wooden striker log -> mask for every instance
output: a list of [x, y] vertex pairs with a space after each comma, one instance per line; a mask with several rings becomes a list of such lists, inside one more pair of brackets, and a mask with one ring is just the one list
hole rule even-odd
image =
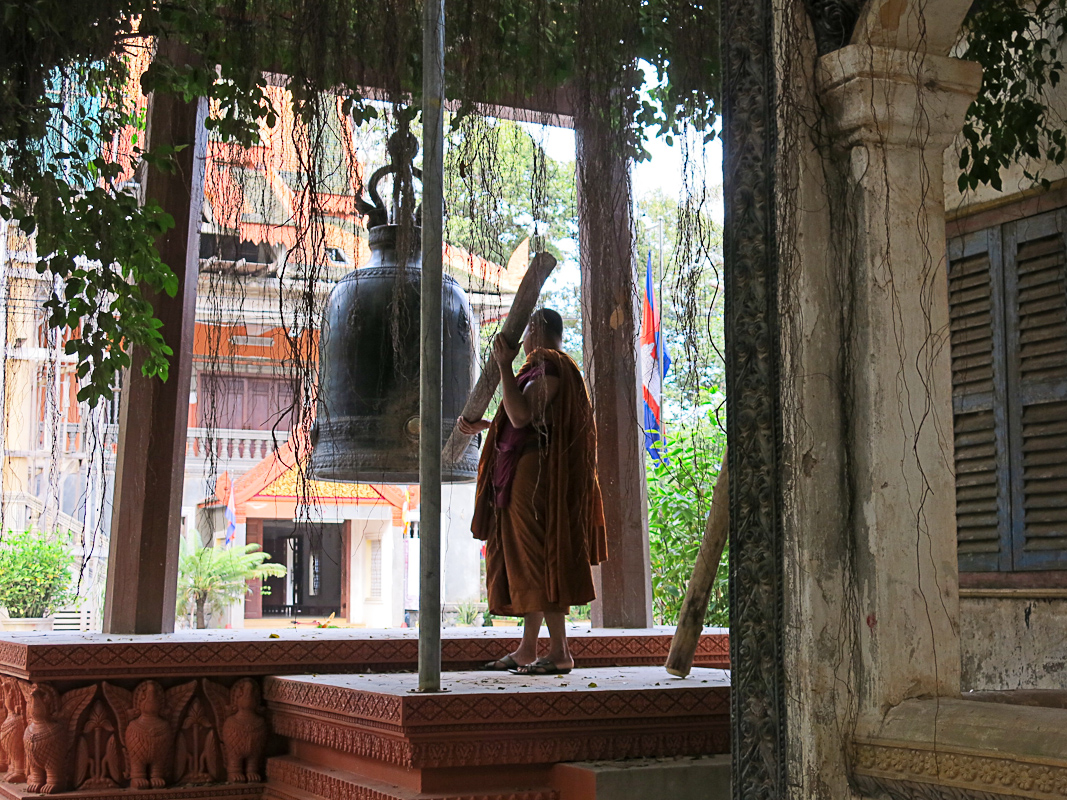
[[[556, 265], [556, 259], [548, 253], [538, 253], [532, 259], [519, 287], [501, 330], [501, 334], [510, 346], [516, 347], [538, 301], [542, 287]], [[464, 406], [461, 416], [470, 421], [480, 420], [488, 408], [501, 377], [495, 363], [490, 363], [481, 373]], [[471, 438], [455, 427], [445, 445], [443, 453], [446, 463], [453, 463], [465, 452]]]
[[704, 620], [717, 571], [728, 536], [729, 526], [728, 477], [726, 452], [724, 451], [721, 468], [713, 492], [712, 503], [701, 545], [678, 619], [676, 630], [665, 666], [666, 670], [672, 675], [684, 677], [689, 674], [704, 624]]

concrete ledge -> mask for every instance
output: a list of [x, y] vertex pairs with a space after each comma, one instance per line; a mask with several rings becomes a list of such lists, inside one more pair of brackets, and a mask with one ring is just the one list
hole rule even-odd
[[558, 764], [551, 771], [551, 785], [558, 793], [558, 800], [645, 800], [649, 798], [669, 798], [673, 800], [731, 800], [730, 770], [731, 760], [729, 754], [704, 757], [660, 759], [643, 759], [609, 762], [599, 761]]
[[950, 798], [969, 797], [1053, 800], [1067, 797], [1067, 710], [955, 699], [910, 700], [891, 710], [882, 721], [864, 725], [854, 744], [852, 784], [862, 793], [873, 795], [883, 792], [897, 798]]

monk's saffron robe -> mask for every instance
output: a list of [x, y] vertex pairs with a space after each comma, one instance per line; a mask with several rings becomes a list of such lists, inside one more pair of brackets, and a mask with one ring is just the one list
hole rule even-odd
[[486, 541], [486, 567], [489, 608], [491, 614], [511, 616], [541, 611], [566, 611], [570, 606], [588, 603], [595, 598], [590, 567], [607, 558], [606, 535], [601, 494], [596, 472], [596, 431], [589, 395], [576, 363], [563, 352], [540, 348], [532, 353], [516, 377], [521, 388], [543, 375], [557, 376], [560, 385], [542, 420], [518, 431], [512, 428], [502, 405], [488, 430], [479, 468], [472, 531], [476, 538]]

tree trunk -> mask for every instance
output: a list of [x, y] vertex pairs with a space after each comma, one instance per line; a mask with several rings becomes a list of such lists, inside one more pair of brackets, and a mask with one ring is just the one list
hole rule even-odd
[[206, 628], [206, 615], [205, 611], [206, 603], [206, 599], [202, 598], [196, 598], [196, 625], [197, 629], [202, 629]]

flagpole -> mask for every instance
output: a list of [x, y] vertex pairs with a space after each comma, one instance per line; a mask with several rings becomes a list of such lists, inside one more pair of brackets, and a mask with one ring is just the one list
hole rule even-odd
[[663, 340], [664, 334], [664, 309], [662, 301], [663, 261], [663, 246], [664, 220], [661, 215], [658, 219], [658, 246], [659, 250], [658, 257], [657, 304], [659, 316], [659, 334], [657, 338], [658, 351], [657, 356], [657, 364], [660, 375], [660, 439], [666, 444], [666, 431], [664, 365], [665, 344]]

